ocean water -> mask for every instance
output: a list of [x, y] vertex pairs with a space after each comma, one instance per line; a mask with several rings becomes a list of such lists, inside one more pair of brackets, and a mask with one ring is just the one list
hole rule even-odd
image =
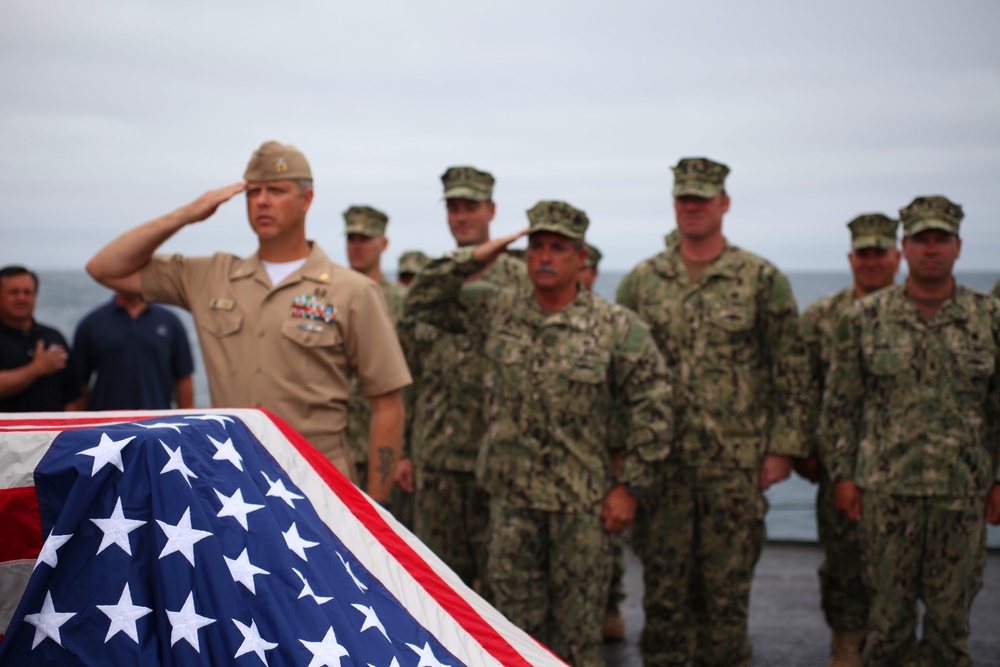
[[[36, 319], [60, 330], [70, 341], [79, 320], [96, 305], [111, 298], [112, 292], [92, 281], [83, 271], [46, 271], [40, 273], [40, 288], [36, 309]], [[814, 511], [815, 487], [793, 474], [791, 479], [777, 485], [767, 492], [771, 508], [766, 521], [769, 538], [775, 540], [813, 542], [818, 539]], [[792, 272], [788, 274], [799, 308], [803, 310], [816, 300], [850, 284], [850, 273], [845, 272]], [[195, 357], [195, 398], [197, 406], [207, 408], [210, 404], [208, 388], [193, 320], [186, 311], [175, 309], [188, 331]], [[958, 280], [967, 286], [989, 292], [1000, 277], [1000, 270], [989, 272], [957, 272]], [[616, 287], [626, 272], [607, 271], [600, 273], [594, 289], [605, 298], [613, 299]], [[1000, 527], [988, 527], [988, 544], [993, 548], [1000, 548]]]

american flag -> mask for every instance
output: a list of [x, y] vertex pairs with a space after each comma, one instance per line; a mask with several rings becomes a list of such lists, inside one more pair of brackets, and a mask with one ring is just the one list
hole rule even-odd
[[0, 665], [300, 665], [304, 667], [439, 667], [465, 665], [563, 665], [557, 657], [511, 624], [467, 587], [417, 540], [349, 482], [293, 430], [268, 412], [251, 410], [11, 415], [0, 420], [0, 633]]

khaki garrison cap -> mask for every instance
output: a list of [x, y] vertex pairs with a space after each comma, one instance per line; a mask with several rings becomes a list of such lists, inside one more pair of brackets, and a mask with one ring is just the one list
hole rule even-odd
[[444, 188], [444, 199], [466, 199], [476, 201], [491, 201], [495, 178], [488, 172], [482, 171], [470, 166], [449, 167], [441, 177]]
[[852, 250], [858, 250], [868, 248], [888, 249], [896, 246], [896, 233], [898, 226], [898, 220], [891, 219], [880, 213], [871, 213], [858, 216], [848, 223], [852, 238]]
[[597, 268], [599, 263], [602, 258], [602, 253], [595, 247], [589, 244], [585, 244], [587, 251], [587, 258], [583, 266], [585, 268]]
[[417, 274], [425, 265], [431, 261], [429, 257], [424, 253], [420, 251], [406, 251], [399, 257], [398, 264], [398, 268], [397, 272], [400, 274]]
[[304, 155], [293, 146], [281, 144], [275, 141], [268, 141], [261, 145], [251, 157], [244, 174], [244, 180], [252, 182], [264, 182], [280, 180], [289, 180], [312, 179], [311, 169]]
[[531, 209], [526, 212], [530, 225], [530, 234], [542, 231], [548, 231], [560, 234], [572, 239], [583, 239], [586, 230], [589, 225], [589, 221], [585, 213], [564, 202], [558, 201], [540, 201]]
[[720, 194], [724, 188], [724, 181], [730, 170], [726, 165], [704, 158], [682, 158], [676, 167], [672, 168], [675, 178], [673, 193], [673, 197], [688, 196], [694, 196], [707, 199], [712, 198]]
[[910, 237], [928, 229], [936, 229], [957, 235], [960, 223], [964, 216], [961, 206], [952, 202], [943, 196], [923, 196], [917, 198], [907, 206], [900, 210], [900, 217], [903, 223], [904, 237]]
[[345, 228], [346, 234], [359, 234], [369, 237], [376, 237], [383, 236], [389, 219], [387, 215], [380, 211], [369, 206], [352, 206], [342, 214], [346, 223]]

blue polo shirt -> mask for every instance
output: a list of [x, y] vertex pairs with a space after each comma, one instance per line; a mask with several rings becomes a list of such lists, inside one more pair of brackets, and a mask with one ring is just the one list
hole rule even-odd
[[[0, 412], [63, 411], [66, 404], [79, 398], [81, 391], [73, 370], [73, 354], [70, 358], [65, 368], [53, 374], [40, 378], [22, 392], [0, 400]], [[56, 329], [34, 322], [27, 331], [13, 329], [0, 322], [0, 370], [11, 370], [29, 364], [33, 358], [37, 341], [42, 340], [47, 346], [55, 344], [61, 345], [69, 351], [69, 344]]]
[[179, 318], [163, 306], [151, 304], [135, 319], [113, 299], [90, 312], [78, 325], [74, 339], [74, 359], [80, 384], [90, 384], [91, 375], [96, 374], [87, 399], [87, 410], [171, 409], [176, 380], [193, 374], [193, 360], [186, 332]]

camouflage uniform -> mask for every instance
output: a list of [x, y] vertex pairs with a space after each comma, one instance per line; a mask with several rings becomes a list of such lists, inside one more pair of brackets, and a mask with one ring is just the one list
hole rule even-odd
[[[670, 420], [668, 413], [671, 388], [662, 359], [645, 325], [630, 312], [581, 290], [574, 301], [558, 312], [546, 317], [530, 289], [502, 289], [483, 280], [463, 287], [463, 280], [484, 266], [473, 258], [473, 248], [464, 248], [426, 267], [410, 290], [407, 305], [413, 315], [447, 329], [467, 331], [489, 361], [484, 379], [487, 429], [476, 469], [491, 497], [490, 555], [487, 570], [497, 608], [515, 623], [549, 645], [572, 665], [601, 667], [600, 627], [609, 580], [609, 542], [600, 517], [603, 500], [618, 481], [643, 482], [651, 462], [666, 455]], [[615, 480], [611, 465], [610, 418], [615, 405], [627, 406], [628, 436], [621, 442], [623, 467], [621, 480]]]
[[[860, 301], [839, 321], [832, 367], [825, 394], [822, 424], [824, 455], [833, 482], [853, 481], [862, 492], [861, 539], [872, 606], [864, 655], [865, 665], [968, 665], [969, 608], [981, 584], [985, 531], [983, 517], [985, 497], [1000, 475], [1000, 302], [957, 284], [952, 295], [928, 322], [902, 286], [887, 288]], [[907, 237], [935, 225], [957, 234], [960, 209], [943, 198], [920, 198], [901, 212]], [[917, 646], [915, 635], [917, 598], [924, 602], [923, 638]]]
[[426, 254], [420, 251], [406, 251], [400, 255], [398, 261], [397, 274], [400, 278], [408, 274], [414, 276], [431, 260]]
[[1000, 298], [1000, 280], [998, 280], [992, 291], [992, 296], [999, 298]]
[[[835, 632], [863, 632], [866, 626], [869, 606], [862, 570], [858, 526], [838, 511], [835, 504], [833, 484], [821, 459], [819, 486], [816, 499], [816, 515], [820, 542], [826, 556], [819, 570], [822, 606], [828, 626]], [[812, 382], [811, 405], [807, 415], [806, 435], [811, 456], [819, 457], [820, 446], [816, 438], [823, 390], [830, 366], [836, 327], [841, 315], [855, 303], [855, 290], [853, 286], [818, 301], [803, 313], [801, 323], [809, 361], [809, 372]], [[881, 214], [865, 214], [855, 218], [848, 224], [852, 237], [852, 251], [874, 248], [886, 250], [895, 248], [898, 221]]]
[[[486, 360], [467, 333], [407, 318], [400, 329], [400, 337], [414, 381], [404, 455], [411, 458], [414, 469], [414, 533], [468, 584], [489, 600], [490, 595], [485, 586], [486, 544], [489, 519], [489, 497], [475, 479], [475, 463], [485, 428], [483, 417], [483, 378]], [[487, 202], [492, 196], [493, 176], [469, 167], [452, 167], [442, 177], [446, 197], [460, 197]], [[502, 256], [476, 279], [503, 287], [530, 286], [525, 265], [512, 257]]]
[[[803, 446], [800, 430], [803, 409], [797, 398], [805, 389], [805, 363], [794, 298], [787, 278], [769, 262], [727, 243], [719, 257], [706, 267], [697, 280], [691, 279], [680, 255], [677, 233], [667, 236], [667, 251], [639, 264], [619, 285], [616, 299], [646, 320], [676, 381], [675, 400], [677, 413], [676, 440], [654, 486], [641, 496], [632, 537], [644, 567], [646, 621], [640, 644], [645, 665], [682, 665], [693, 658], [700, 664], [749, 665], [750, 647], [747, 626], [750, 583], [765, 535], [766, 502], [758, 487], [759, 470], [766, 455], [802, 456]], [[708, 198], [719, 194], [724, 173], [699, 170], [706, 165], [683, 160], [676, 170], [675, 196], [691, 194]], [[702, 187], [714, 177], [719, 188]]]

